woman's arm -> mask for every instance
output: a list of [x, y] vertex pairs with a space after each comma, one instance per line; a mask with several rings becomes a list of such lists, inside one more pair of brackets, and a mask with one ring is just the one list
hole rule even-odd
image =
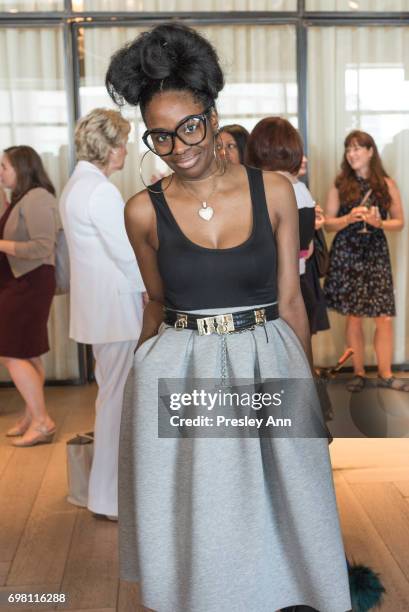
[[24, 241], [0, 240], [0, 251], [24, 259], [46, 259], [52, 254], [55, 248], [56, 224], [56, 204], [54, 196], [43, 189], [37, 189], [30, 191], [21, 201], [21, 205], [27, 230], [30, 240]]
[[0, 240], [0, 252], [6, 253], [6, 254], [14, 256], [16, 255], [16, 244], [18, 244], [14, 241], [6, 240]]
[[391, 178], [385, 178], [392, 200], [389, 210], [389, 218], [386, 220], [382, 220], [378, 214], [376, 214], [375, 210], [371, 209], [371, 213], [366, 216], [366, 222], [374, 227], [381, 228], [386, 231], [401, 231], [404, 226], [404, 216], [400, 193], [396, 184]]
[[315, 230], [319, 230], [320, 229], [324, 226], [325, 222], [325, 217], [324, 212], [320, 205], [316, 203], [315, 210]]
[[270, 218], [275, 235], [277, 247], [278, 266], [277, 271], [278, 300], [280, 317], [286, 321], [298, 337], [303, 347], [312, 371], [312, 353], [309, 326], [304, 303], [300, 288], [298, 259], [299, 251], [299, 231], [298, 212], [293, 187], [284, 177], [271, 173], [264, 173], [267, 200]]
[[148, 194], [146, 190], [135, 195], [125, 205], [125, 225], [128, 236], [136, 257], [143, 280], [149, 296], [149, 301], [144, 310], [142, 331], [138, 343], [138, 347], [148, 339], [156, 335], [164, 317], [163, 309], [164, 299], [164, 290], [157, 263], [157, 252], [158, 244], [156, 226], [156, 216]]
[[135, 261], [135, 256], [125, 231], [124, 218], [124, 203], [121, 195], [117, 187], [108, 181], [104, 181], [97, 186], [92, 193], [88, 203], [88, 213], [91, 220], [98, 233], [99, 237], [103, 244], [106, 251], [117, 266], [131, 283], [135, 286], [138, 291], [144, 292], [145, 288], [137, 265]]
[[326, 231], [331, 232], [336, 232], [341, 230], [348, 226], [349, 224], [364, 220], [367, 210], [365, 206], [357, 206], [351, 209], [349, 213], [340, 217], [337, 216], [340, 206], [338, 189], [333, 185], [328, 194], [325, 210], [325, 222], [324, 226]]

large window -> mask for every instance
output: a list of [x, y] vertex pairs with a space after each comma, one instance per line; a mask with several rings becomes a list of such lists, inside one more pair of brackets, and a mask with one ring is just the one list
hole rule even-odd
[[188, 0], [74, 0], [73, 5], [76, 11], [125, 11], [172, 12], [176, 11], [185, 12], [199, 11], [203, 12], [226, 11], [295, 11], [297, 7], [297, 0], [222, 0], [200, 0], [196, 1]]
[[[1, 149], [18, 144], [27, 144], [35, 148], [42, 158], [45, 166], [58, 194], [69, 176], [68, 155], [68, 134], [67, 100], [64, 71], [63, 32], [61, 27], [53, 28], [0, 28], [0, 106], [1, 110], [0, 125]], [[45, 359], [47, 377], [61, 379], [78, 377], [77, 349], [75, 343], [68, 341], [68, 297], [60, 296], [54, 299], [51, 315], [49, 321], [49, 334], [51, 349]]]
[[0, 0], [0, 11], [5, 12], [16, 13], [24, 11], [24, 12], [45, 11], [64, 11], [64, 0]]
[[[152, 25], [170, 17], [183, 19], [210, 38], [219, 54], [226, 77], [226, 86], [217, 101], [221, 124], [239, 123], [251, 130], [260, 119], [269, 115], [282, 115], [302, 130], [310, 160], [309, 180], [313, 195], [322, 204], [339, 167], [343, 140], [348, 131], [357, 127], [370, 132], [376, 140], [386, 167], [401, 189], [407, 220], [409, 216], [409, 177], [404, 164], [409, 148], [409, 37], [409, 0], [42, 0], [41, 0], [0, 0], [0, 134], [2, 147], [25, 142], [38, 150], [59, 193], [74, 165], [73, 136], [75, 118], [98, 106], [114, 106], [105, 91], [104, 76], [112, 53]], [[408, 224], [403, 233], [389, 237], [394, 270], [398, 313], [395, 326], [395, 364], [409, 359], [409, 311], [406, 306], [409, 297]], [[47, 378], [75, 378], [78, 373], [76, 345], [68, 340], [68, 298], [59, 296], [54, 302], [50, 324], [51, 352], [47, 357]], [[140, 160], [146, 150], [141, 141], [144, 126], [138, 110], [125, 107], [122, 112], [133, 122], [125, 170], [112, 177], [126, 199], [142, 187], [139, 172]], [[333, 362], [343, 348], [343, 321], [332, 315], [332, 331], [318, 336], [315, 348], [316, 360], [325, 365]], [[145, 182], [168, 169], [154, 155], [147, 155], [142, 168]], [[367, 359], [373, 356], [368, 349]]]
[[18, 143], [27, 143], [34, 147], [42, 156], [48, 171], [52, 176], [55, 187], [59, 190], [66, 180], [68, 174], [67, 161], [68, 126], [67, 121], [67, 100], [65, 91], [63, 37], [62, 28], [5, 28], [0, 30], [0, 105], [2, 110], [0, 118], [0, 136], [3, 147]]
[[[352, 129], [360, 129], [370, 133], [374, 138], [387, 171], [396, 181], [402, 194], [406, 220], [409, 216], [409, 178], [406, 161], [409, 141], [409, 27], [352, 27], [310, 28], [309, 33], [308, 74], [309, 80], [308, 115], [309, 137], [309, 152], [312, 192], [321, 203], [325, 202], [326, 194], [339, 169], [343, 153], [343, 140]], [[408, 354], [409, 319], [407, 305], [407, 298], [409, 291], [409, 277], [408, 252], [409, 230], [407, 222], [402, 233], [388, 235], [394, 271], [397, 314], [395, 329], [395, 362], [403, 362]], [[343, 318], [333, 315], [332, 320], [332, 332], [319, 336], [317, 344], [325, 354], [332, 352], [334, 357], [343, 351], [342, 338]], [[367, 350], [367, 363], [374, 356], [369, 344]]]
[[360, 11], [386, 12], [397, 11], [408, 11], [408, 0], [306, 0], [306, 10], [315, 11], [348, 11], [352, 13]]

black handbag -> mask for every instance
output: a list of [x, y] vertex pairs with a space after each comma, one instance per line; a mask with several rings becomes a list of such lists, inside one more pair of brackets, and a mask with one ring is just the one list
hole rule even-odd
[[326, 242], [325, 236], [323, 231], [324, 230], [320, 229], [315, 231], [314, 238], [314, 254], [316, 262], [319, 275], [320, 279], [321, 278], [325, 277], [328, 271], [330, 259], [329, 255], [329, 251]]

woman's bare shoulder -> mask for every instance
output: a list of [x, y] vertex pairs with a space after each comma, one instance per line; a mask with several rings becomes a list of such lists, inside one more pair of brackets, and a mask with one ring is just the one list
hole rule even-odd
[[266, 187], [271, 188], [277, 191], [284, 193], [292, 193], [293, 189], [291, 181], [287, 178], [278, 172], [272, 171], [263, 170], [263, 179]]
[[136, 220], [136, 221], [145, 220], [152, 217], [154, 211], [152, 203], [147, 188], [130, 197], [126, 203], [125, 208], [125, 214], [126, 218]]
[[158, 248], [157, 229], [156, 213], [148, 190], [144, 189], [133, 196], [126, 202], [125, 209], [125, 223], [128, 235], [137, 238], [143, 242], [148, 243], [156, 249]]
[[265, 188], [266, 198], [270, 214], [275, 213], [280, 214], [288, 209], [288, 206], [297, 208], [296, 203], [294, 189], [292, 183], [284, 176], [276, 172], [270, 171], [263, 171], [263, 179]]
[[147, 189], [145, 189], [139, 192], [138, 192], [129, 198], [126, 203], [126, 207], [130, 209], [139, 209], [148, 206], [150, 203], [150, 197]]
[[385, 177], [385, 181], [387, 185], [390, 190], [394, 190], [398, 189], [397, 182], [396, 184], [395, 180], [390, 177]]

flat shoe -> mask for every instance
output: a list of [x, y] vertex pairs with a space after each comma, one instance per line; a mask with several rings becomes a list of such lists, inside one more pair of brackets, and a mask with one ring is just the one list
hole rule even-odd
[[355, 375], [346, 385], [346, 389], [351, 392], [361, 392], [364, 388], [366, 383], [366, 379], [364, 376], [360, 375]]
[[34, 430], [38, 433], [35, 435], [24, 436], [18, 440], [13, 441], [13, 446], [18, 447], [31, 447], [37, 445], [51, 443], [54, 435], [56, 431], [56, 426], [49, 430], [39, 427]]
[[386, 378], [382, 377], [378, 375], [377, 384], [378, 387], [387, 388], [394, 390], [400, 391], [409, 392], [409, 382], [406, 380], [397, 378], [393, 376]]

